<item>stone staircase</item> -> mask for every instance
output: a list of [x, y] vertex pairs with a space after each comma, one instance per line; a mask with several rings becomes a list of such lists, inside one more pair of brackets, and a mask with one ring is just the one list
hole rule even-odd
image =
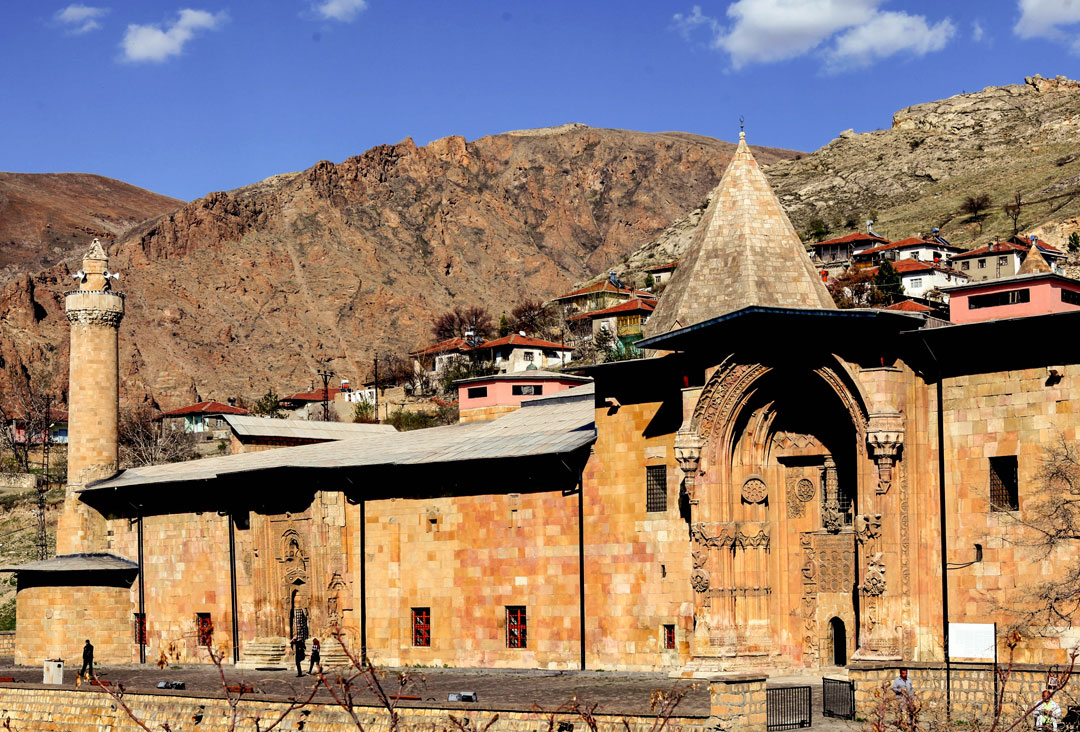
[[284, 637], [265, 637], [253, 639], [242, 646], [240, 659], [236, 666], [242, 668], [277, 667], [286, 667], [292, 660], [289, 654], [289, 645]]

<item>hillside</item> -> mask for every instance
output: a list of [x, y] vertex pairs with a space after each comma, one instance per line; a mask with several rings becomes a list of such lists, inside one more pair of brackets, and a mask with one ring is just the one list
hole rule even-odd
[[[896, 240], [938, 227], [949, 241], [962, 246], [977, 246], [992, 238], [1012, 235], [1012, 223], [1001, 208], [1021, 193], [1020, 231], [1037, 233], [1051, 244], [1063, 248], [1069, 234], [1080, 229], [1080, 82], [1031, 76], [1023, 85], [1002, 86], [909, 107], [894, 113], [892, 128], [858, 134], [848, 131], [814, 153], [768, 165], [765, 171], [797, 230], [810, 242], [813, 219], [821, 219], [829, 229], [818, 237], [840, 236], [874, 219], [876, 232]], [[642, 279], [645, 267], [682, 257], [699, 210], [687, 215], [616, 268], [625, 277]], [[992, 204], [976, 219], [961, 210], [965, 197], [988, 194]]]
[[[673, 220], [701, 202], [718, 180], [734, 148], [733, 144], [682, 133], [650, 134], [569, 125], [495, 135], [470, 142], [451, 136], [419, 148], [411, 140], [380, 146], [338, 164], [322, 161], [305, 171], [280, 175], [234, 191], [214, 193], [135, 227], [108, 249], [129, 309], [121, 328], [121, 377], [123, 399], [148, 400], [167, 408], [204, 398], [253, 397], [272, 387], [280, 391], [308, 386], [322, 363], [353, 379], [368, 374], [374, 354], [403, 353], [428, 340], [432, 316], [456, 304], [480, 304], [498, 314], [523, 298], [547, 298], [614, 263], [659, 234]], [[65, 368], [68, 329], [61, 306], [74, 260], [12, 281], [0, 294], [0, 357], [8, 364], [39, 362], [49, 355]], [[758, 147], [755, 152], [763, 162], [776, 162], [795, 153]]]
[[86, 248], [86, 242], [96, 236], [104, 240], [113, 240], [136, 224], [184, 206], [183, 201], [156, 194], [119, 181], [95, 175], [72, 173], [48, 174], [27, 174], [0, 172], [0, 282], [7, 281], [21, 273], [35, 272], [62, 261], [76, 251]]

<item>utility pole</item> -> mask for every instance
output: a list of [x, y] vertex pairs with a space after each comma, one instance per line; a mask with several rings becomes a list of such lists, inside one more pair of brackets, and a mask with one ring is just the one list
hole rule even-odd
[[323, 387], [322, 397], [323, 413], [323, 421], [330, 421], [329, 414], [329, 394], [328, 389], [330, 380], [334, 375], [332, 371], [328, 369], [320, 369], [316, 374], [321, 378]]
[[51, 396], [45, 395], [43, 427], [42, 472], [41, 480], [37, 488], [37, 530], [38, 558], [42, 560], [47, 559], [48, 548], [46, 518], [46, 494], [49, 489], [50, 477], [50, 436], [49, 432], [51, 424]]
[[374, 402], [375, 420], [375, 424], [380, 424], [379, 411], [379, 387], [378, 364], [378, 353], [376, 352], [373, 365], [374, 381], [374, 390], [375, 398]]

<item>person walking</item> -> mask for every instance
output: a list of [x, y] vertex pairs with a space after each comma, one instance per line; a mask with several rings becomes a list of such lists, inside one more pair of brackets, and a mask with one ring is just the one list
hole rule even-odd
[[318, 666], [321, 673], [321, 646], [318, 638], [314, 638], [312, 641], [312, 646], [310, 656], [309, 669], [308, 674], [310, 675], [314, 667]]
[[1062, 710], [1060, 706], [1052, 697], [1051, 691], [1045, 688], [1042, 692], [1042, 698], [1036, 707], [1036, 730], [1044, 731], [1057, 732], [1058, 728], [1058, 723], [1062, 716]]
[[305, 641], [299, 637], [294, 637], [290, 644], [293, 647], [295, 659], [295, 664], [297, 672], [297, 677], [301, 677], [305, 674], [302, 671], [302, 661], [304, 660], [306, 649]]
[[79, 679], [85, 678], [89, 679], [93, 675], [94, 653], [94, 648], [89, 639], [86, 638], [82, 653], [82, 667], [79, 673]]
[[911, 682], [908, 678], [908, 672], [906, 668], [899, 669], [899, 676], [893, 681], [891, 687], [896, 697], [900, 698], [913, 696], [913, 687]]

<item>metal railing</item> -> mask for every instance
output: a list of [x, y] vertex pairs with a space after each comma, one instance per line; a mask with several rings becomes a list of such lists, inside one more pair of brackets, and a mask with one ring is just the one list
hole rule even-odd
[[812, 723], [811, 698], [811, 686], [806, 686], [767, 688], [767, 730], [770, 732], [810, 727]]
[[822, 712], [823, 716], [850, 720], [855, 718], [854, 691], [854, 684], [847, 680], [823, 678], [822, 683], [822, 691], [823, 695]]

